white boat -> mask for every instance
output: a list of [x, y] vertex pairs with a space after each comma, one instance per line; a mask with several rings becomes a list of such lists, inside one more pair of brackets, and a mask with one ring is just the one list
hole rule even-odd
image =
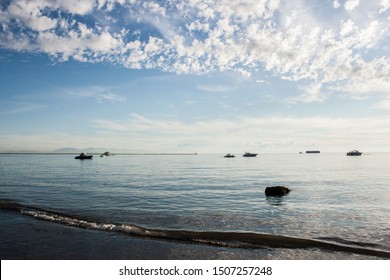
[[243, 154], [243, 157], [256, 157], [257, 155], [257, 154], [246, 152]]

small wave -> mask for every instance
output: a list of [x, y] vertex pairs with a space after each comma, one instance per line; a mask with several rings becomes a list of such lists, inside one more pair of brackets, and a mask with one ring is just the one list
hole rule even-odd
[[[154, 238], [206, 244], [216, 246], [221, 246], [235, 248], [296, 248], [307, 249], [316, 248], [333, 251], [337, 251], [374, 256], [382, 258], [390, 259], [390, 252], [375, 249], [367, 248], [367, 246], [378, 246], [374, 244], [366, 244], [359, 242], [338, 242], [340, 239], [320, 237], [321, 240], [283, 236], [268, 234], [249, 232], [202, 231], [178, 230], [172, 230], [152, 229], [130, 224], [108, 223], [89, 220], [84, 218], [24, 205], [8, 200], [0, 200], [0, 209], [18, 212], [24, 215], [30, 216], [38, 219], [67, 225], [77, 227], [104, 231], [117, 232], [149, 238]], [[330, 240], [334, 242], [322, 241], [324, 240]]]
[[316, 239], [332, 242], [349, 245], [363, 247], [378, 247], [379, 245], [374, 243], [368, 242], [360, 242], [347, 240], [337, 237], [319, 237]]

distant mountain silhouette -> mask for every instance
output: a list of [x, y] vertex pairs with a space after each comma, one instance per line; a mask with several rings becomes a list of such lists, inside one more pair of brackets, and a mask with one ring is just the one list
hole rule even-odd
[[94, 154], [100, 154], [108, 151], [109, 152], [114, 154], [123, 153], [141, 153], [145, 151], [137, 151], [133, 150], [105, 148], [100, 148], [90, 147], [82, 149], [78, 148], [70, 147], [64, 147], [66, 148], [62, 148], [51, 151], [51, 153], [80, 153], [82, 152]]
[[80, 149], [74, 148], [62, 148], [54, 150], [51, 152], [56, 153], [79, 153], [81, 152]]
[[110, 149], [104, 148], [95, 148], [91, 147], [83, 149], [76, 148], [70, 147], [64, 147], [66, 148], [62, 148], [51, 151], [53, 153], [79, 153], [83, 152], [90, 153], [102, 153], [109, 150]]
[[90, 147], [82, 149], [73, 147], [65, 147], [49, 151], [45, 151], [23, 150], [12, 150], [0, 151], [0, 153], [17, 153], [24, 154], [22, 153], [29, 154], [79, 154], [82, 152], [89, 154], [101, 154], [105, 152], [109, 152], [112, 154], [195, 154], [197, 153], [173, 152], [168, 152], [162, 153], [152, 151], [131, 149], [131, 150], [126, 149], [104, 148], [100, 148]]

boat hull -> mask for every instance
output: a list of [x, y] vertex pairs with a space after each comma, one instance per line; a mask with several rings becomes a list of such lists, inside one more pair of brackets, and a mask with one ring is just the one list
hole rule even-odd
[[223, 157], [226, 158], [234, 158], [235, 156], [231, 154], [227, 154]]
[[350, 156], [361, 156], [362, 154], [363, 153], [358, 151], [358, 150], [354, 150], [349, 152], [345, 155]]
[[76, 156], [75, 159], [80, 159], [81, 160], [88, 159], [92, 159], [93, 156], [92, 155], [90, 156]]

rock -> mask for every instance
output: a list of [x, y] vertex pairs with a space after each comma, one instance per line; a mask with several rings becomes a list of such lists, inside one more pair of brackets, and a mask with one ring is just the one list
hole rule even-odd
[[282, 186], [275, 186], [271, 187], [267, 187], [265, 190], [265, 195], [268, 196], [282, 196], [288, 194], [291, 190], [289, 188]]

